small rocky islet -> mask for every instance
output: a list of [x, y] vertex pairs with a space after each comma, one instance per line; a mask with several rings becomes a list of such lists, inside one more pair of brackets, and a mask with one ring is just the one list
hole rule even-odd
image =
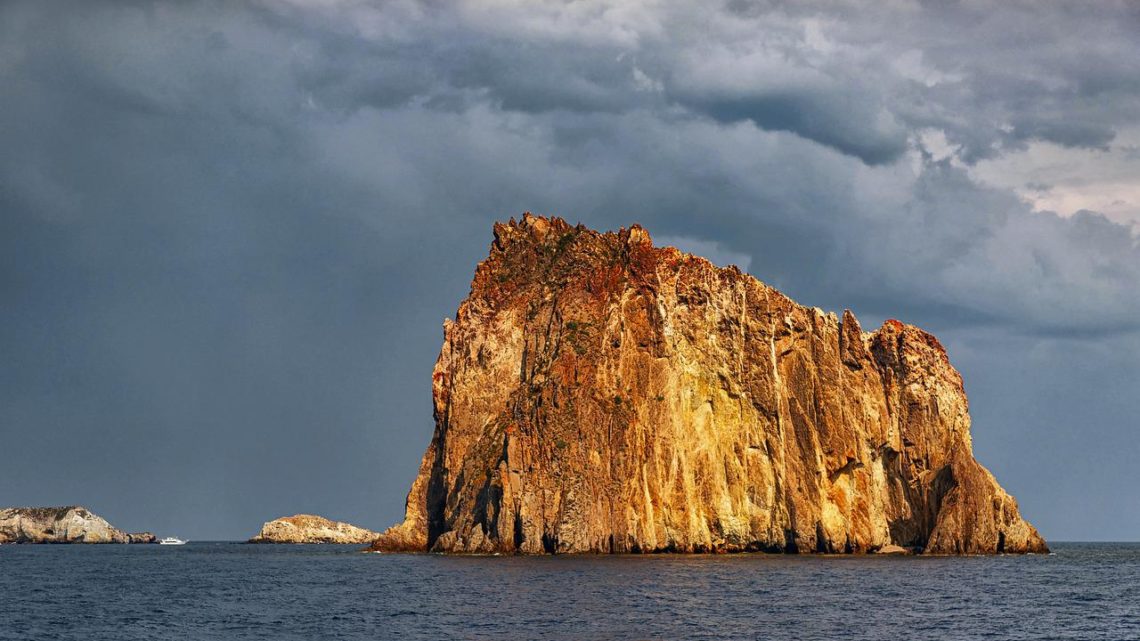
[[[127, 533], [113, 526], [106, 520], [82, 506], [65, 506], [61, 507], [17, 507], [0, 509], [0, 544], [150, 544], [159, 542], [151, 532]], [[333, 521], [317, 515], [299, 514], [266, 522], [257, 535], [247, 542], [254, 543], [309, 544], [349, 544], [362, 545], [370, 543], [380, 534], [348, 523]]]
[[67, 506], [63, 507], [17, 507], [0, 509], [0, 544], [26, 543], [37, 544], [124, 544], [157, 543], [155, 535], [148, 532], [128, 533], [116, 528], [104, 519], [82, 506]]
[[347, 523], [330, 520], [320, 516], [308, 514], [298, 514], [293, 516], [279, 518], [265, 523], [257, 535], [250, 539], [248, 543], [303, 544], [369, 544], [380, 534]]

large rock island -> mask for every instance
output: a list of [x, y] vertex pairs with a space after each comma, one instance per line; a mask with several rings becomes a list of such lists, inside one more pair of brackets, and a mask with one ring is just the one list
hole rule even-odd
[[300, 544], [311, 543], [334, 544], [368, 544], [377, 537], [378, 533], [346, 523], [334, 521], [315, 515], [299, 514], [293, 516], [280, 518], [265, 523], [258, 534], [249, 540], [249, 543], [277, 543]]
[[529, 214], [495, 227], [490, 256], [477, 267], [470, 294], [444, 328], [444, 344], [433, 372], [435, 431], [407, 500], [405, 520], [376, 539], [374, 550], [485, 553], [644, 552], [723, 552], [744, 551], [854, 553], [905, 549], [940, 554], [1044, 552], [1047, 544], [1019, 514], [1017, 503], [973, 457], [968, 404], [961, 379], [935, 336], [893, 319], [865, 333], [850, 310], [839, 316], [803, 306], [734, 267], [722, 268], [674, 248], [656, 248], [640, 226], [604, 234]]
[[126, 533], [114, 527], [101, 517], [80, 506], [61, 507], [21, 507], [0, 509], [0, 543], [155, 543], [155, 536], [150, 533]]

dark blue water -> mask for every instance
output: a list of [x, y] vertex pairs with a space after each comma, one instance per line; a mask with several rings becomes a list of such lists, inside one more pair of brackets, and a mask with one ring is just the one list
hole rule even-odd
[[731, 556], [579, 557], [454, 557], [364, 554], [345, 546], [255, 546], [226, 543], [192, 543], [186, 546], [0, 546], [0, 639], [110, 640], [223, 639], [910, 639], [1140, 639], [1140, 544], [1056, 544], [1053, 556], [952, 558]]

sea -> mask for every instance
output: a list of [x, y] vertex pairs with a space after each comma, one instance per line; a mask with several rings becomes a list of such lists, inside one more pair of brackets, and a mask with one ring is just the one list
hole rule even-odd
[[1140, 543], [1055, 543], [1050, 555], [971, 557], [788, 556], [779, 555], [494, 557], [368, 554], [353, 546], [305, 545], [251, 545], [227, 542], [192, 542], [184, 546], [130, 545], [0, 545], [0, 640], [152, 641], [173, 640], [440, 640], [444, 639], [659, 640], [716, 639], [799, 640], [1020, 639], [1140, 640]]

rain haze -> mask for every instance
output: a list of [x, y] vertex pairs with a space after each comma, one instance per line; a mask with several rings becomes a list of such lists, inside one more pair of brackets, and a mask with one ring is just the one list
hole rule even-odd
[[1022, 514], [1049, 540], [1140, 540], [1140, 139], [1140, 4], [1121, 1], [1078, 6], [1056, 2], [893, 2], [557, 3], [296, 1], [288, 2], [4, 2], [0, 18], [0, 506], [83, 504], [121, 528], [200, 539], [245, 539], [275, 517], [306, 511], [380, 530], [396, 522], [432, 431], [431, 370], [442, 341], [441, 325], [466, 295], [476, 263], [487, 254], [493, 222], [531, 211], [605, 230], [641, 223], [657, 241], [738, 266], [806, 305], [855, 312], [866, 329], [894, 317], [937, 334], [963, 376], [971, 404], [975, 455], [1020, 502]]

